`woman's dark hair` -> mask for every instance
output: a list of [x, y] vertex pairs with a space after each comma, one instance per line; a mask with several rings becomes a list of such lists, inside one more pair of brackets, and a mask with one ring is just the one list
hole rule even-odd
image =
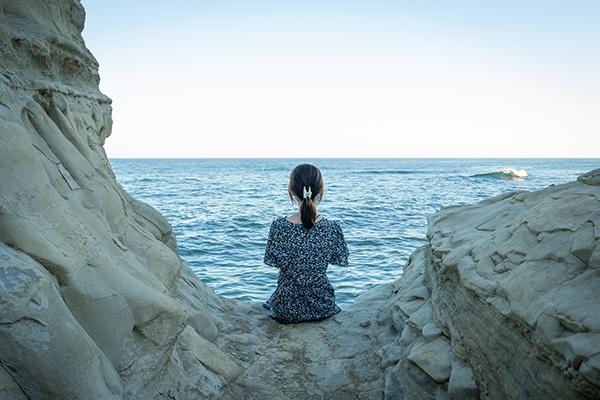
[[[300, 207], [301, 221], [308, 230], [314, 226], [317, 215], [315, 200], [321, 198], [323, 187], [323, 180], [320, 170], [314, 166], [309, 164], [302, 164], [295, 167], [290, 176], [289, 188], [290, 190], [290, 197], [293, 201], [292, 193], [297, 197], [300, 202]], [[304, 199], [304, 193], [308, 195]]]

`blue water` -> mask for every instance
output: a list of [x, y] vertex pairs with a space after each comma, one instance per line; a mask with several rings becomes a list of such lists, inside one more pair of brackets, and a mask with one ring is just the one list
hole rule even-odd
[[330, 159], [304, 160], [279, 159], [112, 159], [111, 163], [118, 181], [132, 196], [153, 206], [168, 219], [176, 233], [181, 255], [201, 279], [221, 295], [241, 300], [265, 301], [276, 286], [277, 270], [262, 263], [270, 222], [277, 217], [291, 215], [297, 211], [290, 201], [287, 192], [289, 173], [298, 163], [309, 162], [319, 167], [324, 177], [325, 193], [318, 212], [326, 218], [340, 221], [350, 251], [349, 266], [343, 267], [331, 266], [328, 273], [340, 304], [351, 303], [356, 296], [378, 284], [394, 281], [401, 276], [404, 264], [414, 249], [426, 243], [427, 216], [448, 205], [469, 204], [505, 192], [517, 190], [537, 190], [551, 185], [573, 181], [581, 174], [600, 166], [600, 159]]

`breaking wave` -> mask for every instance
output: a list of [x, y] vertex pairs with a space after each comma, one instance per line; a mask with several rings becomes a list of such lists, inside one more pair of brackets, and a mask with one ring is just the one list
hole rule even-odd
[[517, 170], [511, 168], [505, 169], [498, 171], [487, 173], [473, 175], [472, 177], [480, 177], [493, 179], [510, 180], [521, 180], [527, 178], [528, 174], [525, 170]]

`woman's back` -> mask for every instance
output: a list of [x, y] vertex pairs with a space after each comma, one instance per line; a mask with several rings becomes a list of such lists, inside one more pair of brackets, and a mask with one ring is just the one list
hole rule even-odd
[[348, 251], [341, 228], [337, 222], [324, 219], [317, 220], [313, 227], [308, 229], [301, 224], [291, 222], [284, 218], [279, 218], [272, 223], [265, 255], [265, 263], [280, 269], [277, 288], [265, 306], [271, 310], [270, 316], [281, 322], [290, 323], [324, 319], [333, 315], [340, 311], [339, 307], [335, 304], [335, 296], [333, 288], [327, 278], [326, 273], [329, 263], [344, 266], [348, 263]]

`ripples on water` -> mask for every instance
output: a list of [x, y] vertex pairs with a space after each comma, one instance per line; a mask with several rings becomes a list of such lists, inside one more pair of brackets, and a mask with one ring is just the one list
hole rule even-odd
[[297, 212], [287, 196], [289, 173], [298, 163], [309, 162], [321, 169], [325, 183], [324, 197], [318, 212], [328, 219], [340, 220], [350, 252], [349, 267], [330, 266], [328, 275], [336, 291], [338, 304], [351, 303], [356, 296], [378, 284], [394, 281], [401, 276], [403, 266], [414, 249], [426, 243], [427, 216], [445, 206], [474, 203], [497, 194], [517, 190], [535, 190], [576, 179], [578, 175], [600, 166], [600, 160], [522, 160], [487, 160], [483, 159], [439, 160], [411, 159], [389, 160], [340, 159], [296, 160], [275, 159], [111, 159], [118, 180], [132, 196], [153, 206], [168, 219], [176, 233], [181, 255], [201, 279], [221, 295], [242, 300], [265, 301], [276, 287], [277, 270], [262, 263], [271, 220]]

